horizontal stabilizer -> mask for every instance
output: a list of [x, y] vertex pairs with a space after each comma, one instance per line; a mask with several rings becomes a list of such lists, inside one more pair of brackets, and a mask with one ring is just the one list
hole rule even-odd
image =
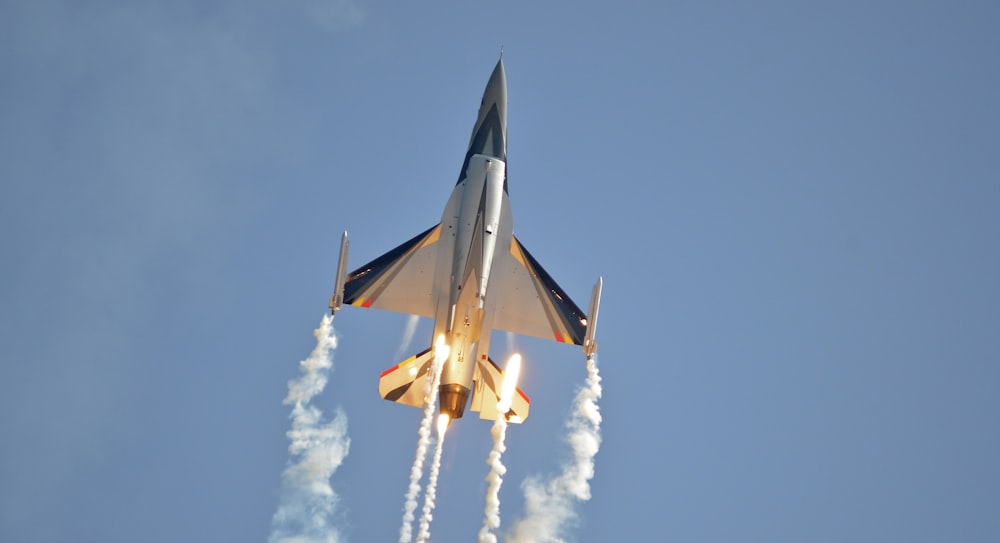
[[[471, 409], [480, 413], [480, 419], [496, 420], [498, 415], [497, 406], [500, 399], [500, 391], [503, 383], [504, 373], [491, 358], [484, 362], [478, 361], [474, 373], [474, 394]], [[518, 387], [511, 398], [511, 409], [505, 414], [507, 422], [516, 423], [521, 423], [527, 418], [530, 408], [530, 398]]]
[[385, 370], [381, 375], [379, 383], [379, 393], [384, 399], [417, 407], [424, 407], [426, 382], [429, 377], [434, 358], [434, 348], [429, 348], [424, 351], [405, 360], [397, 365]]

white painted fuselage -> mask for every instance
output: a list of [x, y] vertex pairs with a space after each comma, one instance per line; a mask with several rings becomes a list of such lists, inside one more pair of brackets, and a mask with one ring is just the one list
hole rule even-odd
[[438, 252], [436, 293], [437, 305], [433, 338], [443, 334], [450, 349], [448, 358], [443, 365], [440, 382], [441, 411], [455, 418], [461, 417], [469, 393], [477, 358], [484, 363], [488, 358], [493, 316], [496, 305], [490, 287], [495, 255], [501, 250], [505, 251], [510, 247], [513, 231], [509, 201], [505, 191], [506, 165], [501, 159], [477, 154], [470, 157], [464, 177], [454, 188], [441, 218], [441, 243], [453, 249]]

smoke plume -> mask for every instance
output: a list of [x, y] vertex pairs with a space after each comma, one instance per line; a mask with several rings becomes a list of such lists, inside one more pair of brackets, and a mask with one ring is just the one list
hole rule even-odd
[[332, 352], [337, 345], [332, 325], [332, 315], [326, 315], [314, 333], [318, 343], [308, 358], [300, 362], [301, 377], [288, 383], [288, 394], [283, 403], [293, 405], [291, 415], [292, 427], [287, 434], [289, 441], [289, 463], [282, 475], [282, 488], [279, 506], [272, 519], [272, 531], [268, 543], [336, 543], [343, 540], [332, 523], [337, 497], [330, 484], [330, 478], [348, 454], [350, 441], [347, 435], [347, 416], [339, 409], [331, 422], [325, 423], [320, 409], [310, 404], [311, 399], [324, 390], [332, 364]]
[[417, 543], [425, 543], [430, 536], [430, 523], [433, 517], [432, 513], [435, 506], [436, 494], [436, 489], [440, 468], [445, 433], [448, 422], [447, 415], [439, 415], [438, 424], [437, 441], [431, 467], [426, 491], [424, 499], [424, 504], [418, 530]]
[[488, 456], [487, 462], [491, 469], [486, 479], [489, 484], [486, 500], [484, 524], [479, 533], [479, 543], [496, 543], [497, 539], [493, 532], [500, 527], [500, 506], [499, 493], [506, 469], [501, 460], [503, 453], [506, 449], [505, 442], [507, 427], [506, 413], [510, 410], [520, 372], [521, 358], [520, 354], [515, 354], [508, 360], [501, 385], [500, 396], [496, 406], [497, 416], [491, 429], [493, 440], [493, 447]]
[[511, 543], [564, 543], [563, 535], [577, 516], [575, 506], [578, 502], [589, 500], [591, 496], [589, 482], [594, 475], [594, 458], [599, 449], [601, 440], [600, 431], [601, 417], [597, 403], [602, 393], [596, 357], [587, 357], [588, 377], [585, 385], [577, 394], [571, 416], [566, 425], [569, 432], [567, 440], [572, 450], [572, 459], [563, 466], [561, 473], [547, 481], [530, 477], [522, 486], [525, 498], [525, 516], [513, 525], [510, 539]]
[[418, 315], [410, 315], [407, 321], [399, 348], [395, 354], [393, 360], [395, 361], [402, 360], [404, 356], [406, 356], [410, 349], [420, 318]]
[[443, 338], [439, 338], [436, 344], [430, 379], [425, 379], [425, 403], [423, 417], [418, 432], [418, 442], [414, 462], [411, 468], [410, 481], [404, 505], [404, 512], [400, 534], [400, 543], [410, 543], [412, 539], [412, 527], [415, 517], [414, 513], [418, 505], [417, 497], [420, 491], [420, 480], [423, 474], [423, 469], [430, 441], [430, 428], [437, 402], [440, 377], [444, 362], [448, 355], [448, 349], [443, 344]]
[[498, 416], [491, 429], [493, 440], [493, 447], [488, 456], [487, 462], [491, 469], [486, 479], [489, 484], [487, 492], [484, 523], [479, 533], [479, 543], [497, 543], [497, 537], [492, 532], [500, 527], [500, 507], [499, 492], [506, 469], [501, 460], [502, 454], [506, 450], [505, 441], [507, 423], [503, 416]]

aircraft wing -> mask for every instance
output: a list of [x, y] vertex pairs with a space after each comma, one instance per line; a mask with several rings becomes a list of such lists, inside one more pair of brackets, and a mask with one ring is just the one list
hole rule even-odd
[[361, 307], [368, 307], [432, 318], [435, 317], [434, 274], [438, 256], [437, 251], [441, 249], [439, 240], [442, 227], [438, 224], [361, 267], [348, 275], [344, 288], [344, 303]]
[[582, 345], [586, 331], [586, 316], [519, 241], [512, 237], [509, 254], [504, 254], [498, 278], [499, 291], [492, 294], [497, 301], [492, 328], [552, 340], [564, 343]]

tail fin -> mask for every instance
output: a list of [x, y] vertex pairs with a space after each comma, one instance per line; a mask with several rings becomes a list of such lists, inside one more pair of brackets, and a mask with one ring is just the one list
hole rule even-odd
[[422, 408], [425, 400], [425, 387], [426, 379], [430, 378], [430, 373], [433, 362], [434, 354], [433, 346], [382, 372], [379, 383], [379, 393], [386, 400]]
[[[503, 381], [504, 373], [491, 358], [484, 362], [478, 360], [474, 373], [474, 396], [472, 402], [471, 409], [480, 413], [480, 419], [496, 420], [498, 416], [497, 405], [499, 401], [500, 389]], [[523, 422], [527, 418], [530, 408], [530, 398], [518, 387], [511, 401], [511, 408], [504, 416], [508, 422], [515, 423]]]

